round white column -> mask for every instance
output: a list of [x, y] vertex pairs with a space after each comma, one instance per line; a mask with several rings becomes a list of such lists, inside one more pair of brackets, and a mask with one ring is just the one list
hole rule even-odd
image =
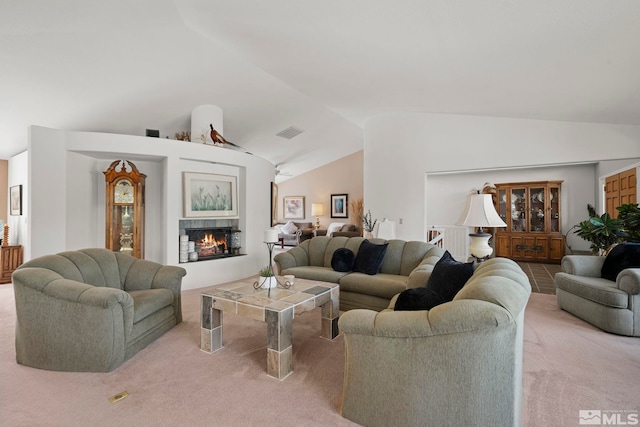
[[210, 124], [212, 124], [215, 130], [222, 135], [224, 135], [223, 124], [223, 111], [220, 107], [213, 105], [202, 105], [192, 109], [191, 120], [191, 142], [203, 143], [201, 138], [203, 134], [206, 138], [206, 143], [213, 144], [210, 135]]

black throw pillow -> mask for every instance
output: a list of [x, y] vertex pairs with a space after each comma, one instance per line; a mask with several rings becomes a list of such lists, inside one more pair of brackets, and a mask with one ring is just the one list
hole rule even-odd
[[373, 275], [377, 274], [381, 267], [387, 248], [388, 243], [377, 245], [372, 243], [367, 240], [363, 240], [358, 250], [353, 267], [353, 271]]
[[331, 264], [332, 269], [339, 272], [348, 272], [352, 271], [355, 259], [355, 255], [350, 249], [346, 248], [340, 248], [335, 250], [332, 257]]
[[428, 281], [426, 287], [442, 297], [446, 301], [451, 301], [473, 274], [474, 270], [474, 262], [465, 263], [459, 262], [454, 259], [448, 251], [445, 252], [440, 260], [436, 263]]
[[446, 302], [443, 298], [432, 290], [425, 287], [420, 287], [418, 288], [411, 288], [404, 291], [399, 294], [394, 307], [394, 311], [404, 311], [429, 310], [436, 306]]
[[640, 243], [623, 243], [617, 245], [607, 254], [601, 270], [601, 277], [612, 281], [616, 281], [617, 275], [623, 270], [627, 268], [640, 268]]

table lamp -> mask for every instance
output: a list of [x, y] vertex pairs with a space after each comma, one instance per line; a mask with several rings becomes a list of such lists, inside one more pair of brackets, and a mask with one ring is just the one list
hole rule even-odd
[[320, 228], [319, 217], [320, 216], [324, 215], [324, 211], [323, 204], [321, 203], [312, 203], [312, 216], [316, 216], [316, 223], [314, 226], [317, 231]]
[[478, 227], [478, 231], [470, 234], [471, 242], [469, 248], [470, 253], [479, 263], [492, 254], [493, 248], [488, 244], [492, 234], [484, 232], [483, 227], [506, 227], [507, 225], [500, 217], [496, 211], [490, 194], [478, 194], [470, 194], [467, 199], [465, 210], [456, 224], [469, 227]]

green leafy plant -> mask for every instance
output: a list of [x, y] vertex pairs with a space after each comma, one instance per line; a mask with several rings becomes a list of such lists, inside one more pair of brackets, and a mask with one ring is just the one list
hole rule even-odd
[[377, 219], [372, 219], [372, 216], [370, 210], [365, 215], [361, 215], [361, 219], [363, 224], [363, 227], [366, 232], [373, 232], [374, 228], [377, 223]]
[[636, 204], [624, 204], [616, 208], [619, 211], [618, 218], [623, 224], [624, 232], [627, 234], [626, 241], [631, 242], [640, 242], [640, 205]]
[[607, 212], [599, 216], [598, 215], [592, 205], [588, 204], [587, 207], [589, 214], [589, 219], [583, 221], [578, 224], [578, 228], [574, 233], [585, 240], [591, 243], [590, 248], [594, 254], [605, 255], [612, 245], [622, 242], [627, 237], [627, 233], [625, 233], [623, 221], [612, 218]]
[[260, 270], [259, 275], [262, 277], [271, 277], [275, 276], [275, 275], [272, 270], [269, 266], [267, 266]]

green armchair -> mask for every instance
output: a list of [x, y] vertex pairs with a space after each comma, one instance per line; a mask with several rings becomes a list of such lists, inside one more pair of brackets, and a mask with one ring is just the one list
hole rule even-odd
[[73, 371], [110, 372], [181, 321], [181, 281], [186, 272], [182, 267], [167, 266], [104, 249], [95, 248], [64, 252], [33, 259], [19, 267], [13, 274], [17, 320], [15, 342], [17, 363], [46, 370]]

